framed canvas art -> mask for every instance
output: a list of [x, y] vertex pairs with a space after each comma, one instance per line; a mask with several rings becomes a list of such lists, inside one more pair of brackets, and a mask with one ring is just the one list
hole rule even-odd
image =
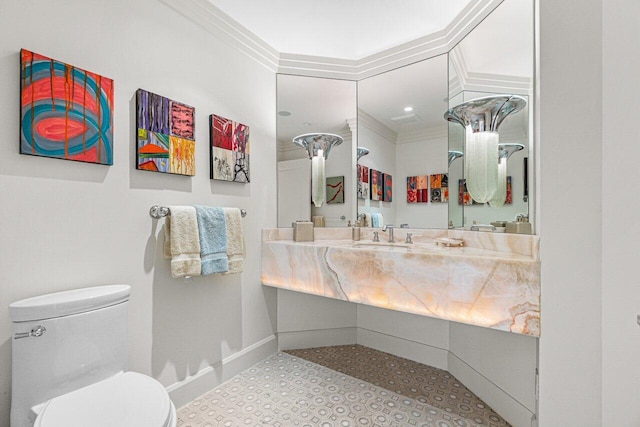
[[337, 204], [344, 203], [345, 199], [344, 186], [344, 176], [339, 176], [337, 177], [327, 177], [325, 181], [326, 183], [326, 196], [327, 204]]
[[422, 175], [420, 176], [411, 176], [407, 177], [407, 203], [428, 203], [428, 184], [427, 175]]
[[459, 179], [458, 194], [458, 204], [461, 205], [470, 205], [477, 204], [477, 203], [473, 201], [473, 200], [468, 192], [466, 181], [465, 179]]
[[370, 169], [370, 199], [374, 201], [383, 201], [383, 179], [382, 172], [376, 170]]
[[157, 172], [191, 176], [195, 175], [195, 108], [139, 88], [136, 93], [137, 163], [137, 169]]
[[369, 199], [369, 168], [358, 164], [357, 166], [358, 176], [357, 191], [357, 195], [358, 199]]
[[447, 203], [449, 195], [448, 194], [448, 174], [436, 174], [430, 175], [430, 187], [431, 203]]
[[114, 81], [97, 74], [51, 58], [23, 49], [20, 52], [20, 153], [22, 154], [109, 165], [113, 165], [113, 111]]
[[383, 201], [388, 202], [392, 202], [392, 175], [384, 173], [383, 174]]
[[217, 115], [210, 115], [210, 178], [216, 180], [247, 183], [250, 182], [249, 162], [250, 154], [250, 137], [249, 126], [243, 124]]

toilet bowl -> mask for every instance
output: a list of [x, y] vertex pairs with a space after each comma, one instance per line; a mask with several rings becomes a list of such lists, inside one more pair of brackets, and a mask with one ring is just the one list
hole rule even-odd
[[139, 373], [126, 371], [127, 311], [130, 289], [129, 285], [109, 285], [50, 294], [11, 303], [9, 308], [13, 329], [13, 343], [11, 427], [115, 427], [176, 427], [176, 411], [165, 388], [155, 379]]

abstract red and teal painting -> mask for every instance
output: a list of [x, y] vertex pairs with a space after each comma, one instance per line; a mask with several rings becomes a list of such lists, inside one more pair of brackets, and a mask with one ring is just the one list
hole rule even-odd
[[137, 169], [166, 173], [192, 176], [195, 175], [195, 108], [159, 95], [138, 88], [136, 95], [137, 159]]
[[250, 152], [250, 137], [249, 126], [217, 115], [210, 115], [210, 179], [246, 183], [250, 182], [249, 164]]
[[21, 108], [20, 127], [20, 153], [24, 154], [108, 165], [113, 165], [113, 107], [114, 85], [113, 80], [85, 70], [24, 49], [20, 53], [21, 74], [20, 101]]

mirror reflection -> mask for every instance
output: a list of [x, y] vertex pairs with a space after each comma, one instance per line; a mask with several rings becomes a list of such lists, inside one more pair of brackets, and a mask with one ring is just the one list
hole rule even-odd
[[398, 227], [405, 225], [411, 228], [446, 228], [448, 223], [447, 203], [449, 199], [448, 175], [447, 124], [442, 118], [442, 114], [448, 108], [447, 55], [442, 55], [362, 80], [358, 82], [358, 145], [369, 150], [368, 155], [360, 158], [358, 164], [358, 213], [363, 225], [375, 227], [392, 224]]
[[[532, 220], [534, 187], [532, 154], [533, 36], [533, 0], [505, 1], [448, 53], [365, 79], [358, 82], [288, 75], [277, 75], [278, 202], [278, 227], [289, 227], [295, 220], [314, 220], [316, 226], [343, 227], [356, 220], [365, 226], [404, 225], [413, 228], [471, 228], [475, 225], [501, 225], [517, 218]], [[519, 95], [527, 101], [522, 111], [512, 114], [501, 124], [499, 143], [520, 144], [523, 148], [510, 153], [505, 163], [505, 200], [496, 200], [492, 203], [474, 203], [465, 186], [464, 128], [443, 118], [445, 111], [467, 101], [496, 94]], [[343, 139], [324, 160], [325, 195], [318, 207], [312, 203], [312, 173], [313, 155], [292, 143], [293, 138], [305, 134], [335, 134]]]
[[[313, 220], [316, 226], [343, 227], [355, 218], [355, 140], [351, 128], [355, 129], [356, 111], [356, 82], [348, 81], [278, 74], [277, 79], [277, 112], [278, 208], [278, 227], [291, 227], [291, 223], [299, 220], [308, 221]], [[298, 136], [298, 145], [292, 141]], [[329, 149], [328, 140], [334, 141]], [[342, 142], [336, 143], [339, 138]]]
[[[504, 2], [497, 8], [449, 53], [449, 108], [454, 107], [474, 99], [502, 94], [517, 95], [525, 99], [526, 105], [521, 111], [509, 115], [500, 126], [499, 143], [523, 148], [509, 153], [503, 164], [503, 174], [507, 175], [505, 200], [491, 203], [479, 203], [470, 196], [464, 178], [464, 156], [451, 162], [449, 173], [451, 186], [455, 188], [457, 198], [451, 198], [449, 205], [449, 219], [452, 226], [470, 229], [475, 225], [497, 225], [499, 232], [502, 226], [519, 218], [530, 220], [532, 188], [527, 184], [532, 182], [530, 125], [532, 124], [530, 102], [533, 91], [533, 2], [529, 0]], [[449, 123], [449, 151], [464, 151], [465, 131], [459, 124]]]

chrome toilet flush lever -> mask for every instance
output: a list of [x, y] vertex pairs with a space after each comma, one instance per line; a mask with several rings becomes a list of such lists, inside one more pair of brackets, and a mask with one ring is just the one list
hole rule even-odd
[[39, 337], [43, 335], [46, 331], [46, 327], [39, 325], [34, 327], [28, 332], [23, 332], [14, 334], [14, 339], [18, 339], [30, 337]]

